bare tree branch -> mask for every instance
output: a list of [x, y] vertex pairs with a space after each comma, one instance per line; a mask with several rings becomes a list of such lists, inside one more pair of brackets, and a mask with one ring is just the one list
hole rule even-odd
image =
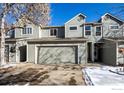
[[[17, 27], [22, 27], [26, 24], [25, 23], [29, 21], [33, 23], [33, 24], [40, 25], [45, 26], [43, 25], [48, 25], [50, 18], [50, 5], [46, 3], [27, 3], [29, 4], [23, 3], [19, 4], [11, 3], [6, 3], [2, 4], [1, 2], [0, 7], [0, 11], [1, 9], [0, 13], [1, 25], [1, 30], [0, 28], [1, 32], [1, 65], [5, 64], [4, 54], [5, 46], [5, 32], [11, 29], [13, 29]], [[9, 21], [13, 19], [15, 19], [16, 22], [17, 20], [17, 24], [19, 20], [21, 22], [18, 24], [13, 25], [13, 22], [12, 25]], [[7, 20], [6, 21], [7, 17], [11, 17], [12, 19]], [[5, 25], [5, 21], [6, 23], [8, 25]]]

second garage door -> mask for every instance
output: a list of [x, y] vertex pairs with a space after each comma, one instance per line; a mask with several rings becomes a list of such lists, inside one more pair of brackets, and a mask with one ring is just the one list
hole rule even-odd
[[74, 47], [70, 46], [67, 46], [69, 47], [65, 46], [60, 47], [58, 46], [54, 46], [50, 47], [52, 46], [48, 47], [50, 46], [47, 46], [43, 47], [38, 47], [38, 55], [37, 59], [39, 60], [37, 60], [39, 64], [46, 63], [46, 64], [53, 63], [51, 64], [58, 63], [77, 63], [77, 56], [76, 58], [77, 54], [77, 47], [73, 46]]

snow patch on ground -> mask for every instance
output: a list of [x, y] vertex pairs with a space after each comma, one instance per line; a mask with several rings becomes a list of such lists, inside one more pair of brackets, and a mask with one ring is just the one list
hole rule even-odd
[[120, 86], [124, 85], [124, 76], [122, 75], [121, 75], [114, 73], [113, 73], [108, 70], [116, 70], [117, 68], [118, 67], [103, 66], [101, 67], [87, 67], [82, 70], [84, 74], [85, 81], [87, 85], [102, 86], [116, 86], [114, 85], [119, 86]]

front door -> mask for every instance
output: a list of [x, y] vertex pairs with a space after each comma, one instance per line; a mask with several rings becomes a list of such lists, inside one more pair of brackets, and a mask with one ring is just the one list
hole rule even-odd
[[95, 45], [94, 58], [95, 62], [102, 62], [102, 43], [95, 43]]
[[5, 45], [5, 56], [6, 62], [9, 62], [9, 45]]
[[88, 59], [87, 60], [89, 61], [87, 62], [92, 62], [92, 42], [88, 42], [87, 45], [88, 56], [87, 54], [88, 58], [87, 56]]
[[21, 46], [20, 48], [19, 46], [20, 54], [20, 62], [25, 62], [26, 60], [27, 53], [26, 50], [26, 46]]

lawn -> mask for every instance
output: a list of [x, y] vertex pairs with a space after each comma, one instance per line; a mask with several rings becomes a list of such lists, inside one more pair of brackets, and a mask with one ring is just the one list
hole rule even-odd
[[79, 65], [71, 64], [67, 64], [51, 65], [42, 65], [27, 63], [20, 63], [15, 66], [11, 66], [3, 68], [0, 68], [0, 85], [85, 85], [85, 83], [83, 77], [82, 70], [81, 72], [82, 67]]

